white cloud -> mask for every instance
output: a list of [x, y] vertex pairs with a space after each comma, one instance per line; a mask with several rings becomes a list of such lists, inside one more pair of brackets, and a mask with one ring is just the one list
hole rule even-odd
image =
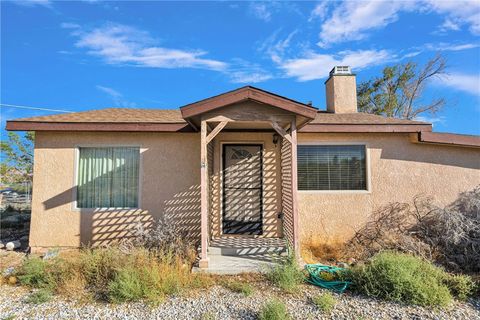
[[271, 60], [277, 63], [280, 63], [282, 59], [282, 55], [283, 57], [287, 51], [290, 51], [292, 38], [298, 33], [298, 29], [290, 33], [286, 38], [282, 39], [278, 39], [278, 34], [280, 30], [278, 30], [270, 36], [262, 43], [259, 45], [258, 50], [263, 53], [267, 54]]
[[396, 2], [388, 1], [346, 1], [335, 7], [330, 17], [323, 21], [320, 33], [320, 42], [317, 44], [322, 47], [326, 47], [334, 43], [342, 42], [352, 40], [358, 40], [365, 37], [367, 31], [374, 29], [381, 28], [397, 20], [399, 10], [412, 9], [413, 2], [395, 1]]
[[310, 17], [318, 17], [323, 21], [320, 27], [320, 40], [318, 45], [322, 47], [327, 47], [333, 44], [347, 41], [364, 39], [370, 31], [384, 27], [398, 20], [400, 13], [405, 12], [416, 11], [423, 14], [435, 13], [444, 16], [445, 20], [439, 28], [442, 32], [453, 30], [458, 31], [463, 25], [467, 25], [471, 33], [476, 35], [480, 33], [480, 6], [477, 0], [469, 1], [444, 1], [432, 0], [410, 1], [380, 1], [371, 0], [367, 1], [343, 1], [335, 6], [329, 16], [325, 20], [328, 6], [322, 3], [316, 6], [312, 12]]
[[111, 97], [116, 107], [130, 108], [134, 108], [136, 107], [136, 103], [127, 101], [120, 92], [117, 91], [112, 88], [99, 85], [97, 85], [96, 88], [101, 91], [105, 93]]
[[476, 96], [480, 96], [480, 74], [473, 75], [471, 74], [455, 73], [451, 73], [447, 75], [436, 79], [435, 84], [446, 87], [456, 90], [465, 92]]
[[462, 44], [446, 43], [440, 42], [442, 43], [432, 44], [427, 44], [425, 45], [425, 49], [433, 51], [460, 51], [477, 48], [480, 47], [480, 43], [466, 43]]
[[101, 57], [109, 64], [122, 64], [146, 67], [165, 68], [197, 68], [221, 71], [227, 69], [227, 64], [221, 61], [203, 58], [208, 53], [201, 50], [187, 50], [175, 49], [157, 46], [155, 41], [147, 32], [139, 30], [135, 28], [118, 24], [107, 24], [109, 25], [89, 31], [76, 31], [72, 34], [80, 38], [76, 43], [77, 47], [87, 49], [89, 54]]
[[294, 2], [284, 1], [251, 1], [248, 6], [247, 12], [252, 16], [265, 22], [270, 22], [275, 14], [281, 11], [286, 12], [297, 15], [303, 16], [302, 12]]
[[11, 2], [18, 5], [31, 7], [38, 6], [51, 7], [52, 3], [50, 0], [16, 0]]
[[[223, 73], [233, 83], [255, 83], [265, 81], [272, 78], [272, 75], [256, 64], [253, 64], [241, 59], [232, 59], [229, 63], [217, 60], [204, 58], [207, 52], [202, 50], [185, 50], [162, 47], [158, 46], [158, 42], [146, 32], [132, 27], [118, 24], [108, 24], [102, 27], [86, 31], [70, 23], [64, 23], [61, 27], [73, 30], [71, 34], [77, 38], [76, 47], [88, 49], [88, 54], [103, 58], [106, 63], [116, 65], [127, 65], [140, 67], [161, 68], [197, 68], [211, 70]], [[98, 89], [115, 96], [113, 91], [107, 92], [107, 87], [97, 86]]]
[[308, 21], [310, 22], [316, 19], [323, 20], [327, 15], [329, 11], [330, 5], [330, 1], [322, 1], [316, 5], [314, 9], [311, 13]]
[[76, 29], [80, 28], [80, 25], [75, 23], [65, 22], [60, 24], [61, 28], [66, 29]]
[[255, 17], [266, 22], [270, 22], [272, 14], [270, 5], [266, 2], [251, 2], [249, 6], [249, 10], [252, 14]]
[[457, 0], [453, 1], [424, 0], [425, 6], [429, 10], [437, 13], [447, 15], [444, 22], [440, 29], [445, 31], [448, 30], [460, 30], [460, 26], [467, 25], [471, 33], [475, 35], [480, 35], [480, 6], [478, 0], [462, 1]]
[[256, 83], [263, 82], [272, 78], [273, 78], [272, 74], [266, 71], [260, 66], [257, 64], [253, 64], [241, 59], [234, 59], [233, 61], [235, 66], [230, 67], [228, 74], [231, 82], [236, 83]]
[[460, 25], [457, 23], [447, 18], [444, 22], [439, 28], [440, 31], [442, 32], [455, 31], [459, 31], [460, 29]]
[[289, 59], [280, 62], [279, 67], [284, 70], [287, 76], [294, 77], [301, 81], [306, 81], [324, 78], [328, 76], [329, 72], [333, 66], [340, 65], [348, 65], [357, 71], [369, 67], [383, 64], [394, 59], [396, 57], [386, 50], [358, 50], [356, 51], [346, 51], [340, 52], [336, 55], [330, 54], [321, 54], [310, 52], [301, 58]]
[[445, 116], [432, 117], [428, 116], [419, 116], [414, 119], [414, 120], [421, 121], [425, 122], [430, 123], [434, 126], [436, 125], [434, 124], [446, 124], [447, 121]]

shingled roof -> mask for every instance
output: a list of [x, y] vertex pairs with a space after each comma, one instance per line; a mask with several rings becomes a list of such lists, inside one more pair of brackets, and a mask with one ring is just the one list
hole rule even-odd
[[91, 123], [173, 123], [186, 123], [186, 121], [182, 118], [180, 110], [164, 109], [143, 109], [121, 108], [107, 108], [105, 109], [84, 111], [80, 112], [66, 113], [51, 115], [16, 119], [13, 121], [36, 122], [48, 122], [71, 123], [82, 123], [86, 122]]
[[[183, 118], [180, 110], [115, 108], [106, 109], [24, 118], [7, 121], [7, 130], [58, 131], [194, 131]], [[314, 119], [300, 130], [304, 132], [408, 132], [431, 131], [431, 124], [424, 122], [392, 118], [363, 113], [334, 114], [322, 111], [318, 111]]]
[[[180, 110], [168, 109], [142, 109], [120, 108], [108, 108], [104, 109], [78, 112], [15, 119], [8, 122], [37, 122], [60, 123], [186, 123], [181, 114]], [[361, 112], [357, 113], [337, 114], [319, 111], [316, 116], [309, 124], [402, 124], [429, 125], [429, 123], [425, 122], [385, 117]]]

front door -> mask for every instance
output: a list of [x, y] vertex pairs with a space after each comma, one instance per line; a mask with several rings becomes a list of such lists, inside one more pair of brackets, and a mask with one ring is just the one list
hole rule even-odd
[[262, 233], [262, 145], [223, 144], [223, 218], [222, 222], [224, 234], [261, 235]]

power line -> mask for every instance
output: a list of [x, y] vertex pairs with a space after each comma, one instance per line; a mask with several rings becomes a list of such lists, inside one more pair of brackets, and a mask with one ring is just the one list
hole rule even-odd
[[46, 111], [61, 112], [66, 113], [70, 113], [73, 111], [55, 109], [45, 108], [35, 107], [29, 106], [25, 106], [6, 104], [0, 103], [0, 106], [15, 108], [23, 109], [38, 110]]

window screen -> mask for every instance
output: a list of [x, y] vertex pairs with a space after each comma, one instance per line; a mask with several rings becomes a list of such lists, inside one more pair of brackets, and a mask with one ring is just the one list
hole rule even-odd
[[116, 208], [138, 207], [139, 148], [132, 147], [82, 148], [79, 148], [79, 157], [77, 181], [77, 208]]
[[302, 145], [298, 147], [298, 190], [366, 190], [366, 171], [365, 146], [361, 145]]

